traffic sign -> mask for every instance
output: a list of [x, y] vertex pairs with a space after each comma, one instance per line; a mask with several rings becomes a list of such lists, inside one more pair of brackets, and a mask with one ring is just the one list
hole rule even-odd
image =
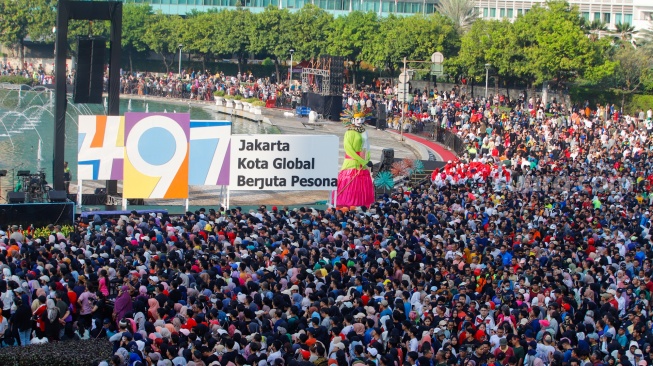
[[407, 72], [402, 72], [399, 76], [399, 83], [405, 83], [409, 81], [410, 79], [410, 74]]
[[431, 55], [431, 62], [434, 63], [438, 64], [443, 62], [444, 61], [444, 57], [442, 53], [438, 52], [436, 52]]

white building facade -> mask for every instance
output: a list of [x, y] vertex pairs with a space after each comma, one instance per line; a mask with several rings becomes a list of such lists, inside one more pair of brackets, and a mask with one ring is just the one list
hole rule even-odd
[[[572, 6], [577, 6], [582, 17], [589, 21], [596, 20], [604, 21], [610, 29], [614, 29], [616, 24], [628, 23], [634, 26], [636, 30], [649, 29], [653, 24], [653, 0], [568, 0]], [[484, 19], [513, 19], [529, 10], [536, 4], [544, 4], [546, 0], [521, 0], [517, 1], [509, 0], [476, 0], [476, 6], [479, 16]]]

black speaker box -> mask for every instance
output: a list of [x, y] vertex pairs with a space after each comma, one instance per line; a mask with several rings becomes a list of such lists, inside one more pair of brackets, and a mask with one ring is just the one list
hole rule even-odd
[[48, 197], [50, 202], [66, 202], [67, 198], [67, 193], [64, 191], [60, 191], [50, 190], [48, 193]]
[[20, 203], [24, 203], [25, 201], [25, 193], [23, 192], [8, 192], [7, 197], [7, 202], [11, 204]]
[[106, 50], [106, 39], [102, 37], [91, 37], [89, 38], [78, 38], [77, 44], [78, 46], [78, 53], [77, 62], [75, 70], [75, 77], [73, 97], [75, 103], [88, 103], [101, 104], [104, 78], [104, 69]]

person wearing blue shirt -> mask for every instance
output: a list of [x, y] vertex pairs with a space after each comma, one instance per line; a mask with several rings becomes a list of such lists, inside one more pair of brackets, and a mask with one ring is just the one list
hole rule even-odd
[[511, 262], [513, 257], [511, 253], [507, 251], [507, 249], [506, 245], [503, 245], [500, 247], [501, 253], [500, 255], [502, 259], [502, 265], [507, 266], [511, 265]]

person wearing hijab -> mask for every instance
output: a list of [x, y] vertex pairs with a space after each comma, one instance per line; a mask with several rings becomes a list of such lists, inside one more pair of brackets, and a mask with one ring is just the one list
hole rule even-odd
[[46, 306], [47, 304], [47, 315], [45, 325], [45, 330], [48, 340], [51, 341], [59, 340], [59, 336], [60, 322], [58, 321], [59, 317], [59, 308], [57, 307], [54, 299], [47, 299]]
[[151, 298], [149, 299], [148, 300], [148, 318], [154, 320], [158, 319], [157, 318], [157, 311], [159, 307], [159, 302], [155, 298]]
[[129, 312], [131, 312], [133, 308], [132, 298], [129, 292], [129, 286], [124, 285], [119, 289], [119, 294], [116, 299], [114, 307], [113, 316], [115, 321], [118, 322]]

